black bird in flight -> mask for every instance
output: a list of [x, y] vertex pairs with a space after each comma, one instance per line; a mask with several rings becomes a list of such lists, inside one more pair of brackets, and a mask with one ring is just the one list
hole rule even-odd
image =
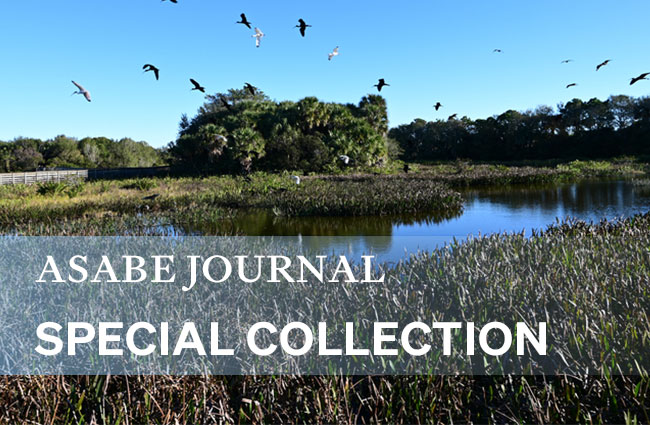
[[563, 64], [567, 64], [571, 62], [573, 62], [573, 60], [571, 59], [566, 59], [560, 62]]
[[248, 21], [246, 16], [245, 13], [243, 13], [239, 16], [241, 17], [241, 21], [237, 21], [236, 23], [245, 25], [246, 26], [250, 29], [251, 29], [251, 22]]
[[598, 65], [597, 64], [596, 71], [597, 71], [602, 67], [607, 65], [611, 60], [609, 59], [607, 60], [606, 60]]
[[388, 85], [382, 77], [380, 80], [379, 78], [378, 84], [374, 85], [374, 87], [378, 87], [377, 88], [380, 93], [381, 91], [384, 86], [390, 86], [389, 83]]
[[304, 36], [305, 38], [305, 32], [307, 27], [311, 27], [311, 25], [306, 24], [306, 23], [301, 17], [299, 20], [299, 25], [296, 25], [297, 28], [300, 28], [300, 32], [303, 38]]
[[249, 83], [245, 83], [245, 87], [244, 87], [250, 94], [254, 96], [256, 93], [257, 88]]
[[406, 162], [403, 166], [403, 171], [408, 174], [408, 173], [410, 169], [409, 165]]
[[495, 49], [494, 48], [493, 53], [502, 53], [502, 50], [500, 49]]
[[448, 120], [455, 120], [457, 117], [457, 113], [455, 113], [451, 115], [448, 118]]
[[190, 81], [194, 86], [195, 87], [190, 90], [197, 90], [203, 93], [205, 93], [205, 88], [200, 85], [197, 81], [191, 78], [190, 77]]
[[[177, 0], [169, 0], [173, 3], [176, 4], [177, 2]], [[164, 1], [166, 0], [161, 0]]]
[[641, 80], [646, 80], [648, 75], [650, 75], [650, 73], [644, 73], [636, 77], [631, 79], [630, 84], [631, 85], [632, 85]]
[[567, 85], [566, 87], [568, 90], [568, 88], [577, 86], [577, 83], [571, 83]]
[[434, 107], [437, 112], [443, 105], [439, 102], [438, 102], [432, 107]]
[[146, 64], [143, 66], [144, 72], [148, 72], [151, 71], [154, 73], [156, 80], [159, 80], [159, 69], [155, 66], [150, 64]]
[[219, 96], [219, 98], [223, 106], [229, 111], [231, 111], [232, 106], [228, 103], [227, 99], [224, 98], [224, 96]]

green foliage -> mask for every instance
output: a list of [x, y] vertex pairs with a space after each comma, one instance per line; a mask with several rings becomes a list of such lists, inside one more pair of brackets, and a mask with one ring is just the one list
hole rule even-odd
[[[273, 102], [259, 90], [254, 96], [244, 90], [231, 89], [228, 93], [220, 93], [208, 96], [208, 101], [191, 120], [183, 115], [180, 125], [180, 137], [167, 148], [173, 163], [187, 170], [224, 173], [249, 172], [256, 170], [299, 170], [307, 172], [331, 171], [344, 167], [338, 156], [345, 155], [351, 157], [354, 166], [372, 165], [379, 162], [384, 163], [390, 153], [387, 138], [388, 124], [385, 100], [379, 96], [365, 96], [358, 105], [346, 105], [319, 102], [315, 97], [308, 97], [296, 102]], [[394, 154], [399, 150], [393, 145], [390, 152]]]
[[124, 187], [128, 189], [134, 189], [142, 191], [147, 191], [157, 186], [157, 182], [153, 179], [142, 178], [140, 179], [136, 179], [132, 181], [127, 181]]
[[647, 142], [650, 137], [650, 97], [634, 98], [620, 95], [611, 97], [604, 102], [594, 98], [586, 102], [576, 99], [558, 106], [557, 111], [550, 107], [542, 106], [533, 111], [519, 112], [511, 110], [499, 115], [484, 119], [472, 120], [466, 117], [459, 120], [440, 120], [429, 122], [419, 119], [391, 130], [390, 137], [396, 139], [403, 151], [402, 160], [447, 160], [460, 158], [501, 161], [524, 160], [594, 158], [610, 158], [623, 155], [650, 155], [650, 146]]
[[81, 194], [86, 187], [86, 183], [82, 181], [68, 180], [70, 181], [54, 182], [50, 182], [38, 183], [36, 191], [40, 196], [60, 196], [65, 194], [70, 198], [74, 198]]
[[69, 186], [64, 182], [47, 182], [38, 184], [37, 193], [43, 196], [54, 196], [63, 194]]
[[10, 142], [0, 142], [0, 172], [10, 172], [33, 171], [39, 168], [109, 168], [132, 167], [148, 167], [166, 164], [163, 151], [154, 148], [143, 142], [137, 142], [127, 138], [119, 140], [113, 140], [101, 137], [97, 138], [86, 138], [79, 140], [60, 135], [53, 139], [44, 141], [37, 139], [18, 138]]

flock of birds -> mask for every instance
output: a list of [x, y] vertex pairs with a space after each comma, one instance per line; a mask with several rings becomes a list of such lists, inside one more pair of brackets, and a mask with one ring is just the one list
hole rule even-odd
[[[257, 27], [253, 27], [245, 13], [240, 13], [240, 20], [235, 22], [245, 26], [249, 29], [253, 29], [255, 34], [251, 35], [255, 40], [255, 44], [258, 49], [261, 44], [261, 39], [266, 35]], [[91, 102], [91, 93], [78, 83], [73, 80], [72, 83], [79, 89], [72, 94], [82, 94], [88, 102]], [[301, 36], [305, 38], [307, 29], [313, 26], [306, 23], [304, 19], [300, 18], [295, 28], [298, 28]], [[160, 69], [150, 63], [143, 66], [144, 72], [152, 72], [158, 81], [160, 77]], [[630, 79], [630, 86], [642, 80], [648, 80], [650, 75], [650, 71]], [[191, 77], [189, 80], [192, 85], [192, 91], [196, 90], [205, 93], [207, 89]], [[378, 92], [381, 92], [384, 87], [391, 87], [383, 78], [379, 78], [378, 83], [372, 86], [376, 87]], [[336, 46], [332, 52], [328, 53], [328, 61], [339, 55], [339, 46]], [[596, 71], [609, 64], [612, 60], [608, 59], [596, 65]], [[245, 87], [252, 95], [255, 95], [257, 88], [247, 83]], [[224, 107], [230, 110], [231, 106], [225, 98], [221, 97], [220, 100]], [[432, 106], [437, 112], [443, 105], [438, 101]], [[573, 82], [566, 85], [567, 89], [578, 86], [579, 83]], [[574, 61], [572, 59], [561, 60], [561, 64], [568, 64]], [[457, 113], [448, 116], [448, 120], [453, 120], [457, 118]], [[493, 53], [503, 53], [502, 49], [493, 49]], [[177, 3], [177, 0], [168, 0], [173, 3]]]
[[[266, 35], [257, 27], [253, 28], [245, 13], [240, 13], [240, 21], [236, 21], [236, 24], [241, 24], [250, 29], [254, 29], [254, 33], [251, 37], [255, 38], [255, 44], [258, 49], [261, 45], [261, 39]], [[72, 79], [72, 83], [79, 89], [72, 94], [80, 94], [84, 96], [89, 103], [92, 100], [90, 92]], [[156, 80], [160, 79], [160, 69], [150, 63], [143, 66], [144, 72], [153, 72]], [[295, 27], [298, 28], [302, 37], [306, 37], [306, 29], [313, 26], [306, 23], [301, 17]], [[205, 93], [205, 88], [193, 78], [188, 79], [194, 88], [190, 89]], [[328, 55], [329, 62], [335, 57], [339, 55], [339, 46], [336, 46]], [[246, 82], [245, 88], [253, 95], [255, 95], [257, 88]], [[376, 86], [380, 92], [382, 87], [388, 85], [381, 78]], [[226, 108], [230, 109], [231, 105], [221, 96], [221, 101]], [[178, 3], [178, 0], [168, 0], [172, 3]]]
[[[646, 73], [643, 73], [636, 77], [631, 78], [630, 85], [633, 85], [638, 82], [642, 80], [647, 80], [650, 75], [650, 71]], [[599, 71], [603, 67], [608, 65], [612, 60], [608, 59], [596, 65], [596, 71]], [[568, 64], [574, 61], [571, 59], [566, 59], [561, 61], [561, 64]], [[574, 82], [566, 85], [566, 89], [577, 86], [579, 85]]]
[[[250, 29], [254, 29], [254, 34], [250, 36], [255, 39], [255, 45], [258, 49], [265, 35], [258, 27], [254, 27], [247, 17], [245, 13], [240, 13], [240, 20], [235, 23], [240, 24]], [[73, 80], [72, 83], [78, 88], [73, 94], [82, 94], [88, 102], [91, 102], [91, 93], [81, 85]], [[302, 37], [306, 36], [307, 29], [312, 27], [304, 19], [300, 18], [295, 28], [299, 28], [299, 32]], [[146, 63], [143, 67], [144, 72], [152, 72], [157, 81], [160, 77], [160, 69], [154, 65]], [[207, 89], [194, 79], [190, 78], [189, 80], [192, 85], [191, 90], [205, 93]], [[650, 72], [646, 72], [630, 79], [630, 86], [642, 80], [649, 80]], [[381, 92], [384, 87], [391, 87], [384, 78], [379, 78], [378, 83], [374, 85], [378, 92]], [[352, 159], [346, 155], [341, 155], [337, 158], [346, 166], [352, 163]], [[339, 46], [336, 46], [328, 55], [328, 62], [339, 55]], [[251, 95], [255, 95], [258, 89], [247, 82], [244, 87]], [[608, 59], [596, 65], [596, 72], [608, 65], [612, 60]], [[230, 110], [231, 106], [222, 95], [219, 100], [226, 109]], [[438, 100], [432, 107], [438, 112], [443, 106]], [[294, 183], [299, 185], [301, 181], [299, 176], [291, 176]], [[563, 59], [560, 64], [568, 64], [574, 61], [572, 59]], [[566, 85], [567, 89], [579, 85], [573, 82]], [[455, 113], [448, 117], [448, 120], [454, 120], [458, 117]], [[498, 48], [493, 50], [493, 53], [500, 54], [504, 52]], [[408, 173], [408, 165], [405, 165], [404, 171]], [[172, 3], [177, 3], [177, 0], [168, 0]]]

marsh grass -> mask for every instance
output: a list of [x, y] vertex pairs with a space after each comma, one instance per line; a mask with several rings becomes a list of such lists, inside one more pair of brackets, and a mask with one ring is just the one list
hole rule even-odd
[[[364, 376], [299, 376], [195, 377], [151, 376], [4, 377], [0, 382], [0, 420], [5, 422], [68, 423], [203, 423], [207, 422], [274, 423], [334, 422], [357, 423], [383, 422], [392, 423], [619, 423], [650, 422], [650, 379], [646, 368], [650, 327], [647, 318], [650, 308], [650, 213], [621, 221], [592, 224], [576, 221], [562, 222], [527, 239], [519, 234], [499, 234], [476, 238], [425, 254], [415, 255], [398, 265], [394, 273], [407, 286], [415, 282], [443, 297], [439, 302], [450, 307], [442, 313], [447, 320], [466, 313], [471, 318], [484, 317], [489, 310], [501, 317], [551, 317], [556, 340], [568, 356], [592, 350], [598, 366], [587, 377], [578, 372], [554, 376], [404, 376], [398, 377]], [[627, 362], [623, 354], [631, 350], [642, 366]], [[423, 312], [421, 302], [407, 305], [414, 315]], [[636, 376], [626, 375], [632, 366], [637, 368]]]
[[[302, 176], [301, 185], [292, 184], [291, 173], [254, 173], [247, 177], [235, 176], [147, 178], [93, 182], [68, 182], [40, 185], [0, 186], [0, 231], [24, 234], [24, 230], [53, 225], [58, 221], [70, 223], [79, 220], [111, 225], [106, 220], [115, 219], [117, 228], [125, 221], [137, 221], [150, 227], [171, 224], [188, 229], [212, 227], [213, 223], [231, 219], [233, 215], [259, 208], [283, 217], [302, 216], [371, 216], [436, 212], [450, 217], [462, 211], [461, 196], [454, 190], [470, 187], [546, 184], [592, 178], [632, 178], [642, 181], [650, 175], [648, 164], [623, 159], [615, 162], [577, 161], [552, 167], [510, 166], [499, 164], [475, 164], [464, 160], [439, 164], [412, 164], [407, 174], [394, 164], [381, 169], [353, 170], [339, 174]], [[101, 228], [89, 228], [83, 234], [101, 234]], [[154, 199], [144, 199], [152, 195], [160, 195]]]
[[[327, 215], [349, 216], [397, 214], [407, 212], [434, 211], [457, 213], [463, 209], [460, 194], [432, 180], [377, 177], [349, 180], [325, 180], [315, 177], [305, 177], [303, 183], [295, 185], [288, 175], [256, 174], [247, 178], [226, 176], [202, 178], [186, 178], [144, 179], [107, 182], [94, 182], [72, 187], [67, 185], [59, 190], [48, 190], [45, 196], [38, 187], [0, 188], [0, 228], [10, 231], [14, 229], [21, 231], [31, 226], [63, 220], [148, 216], [151, 223], [170, 221], [180, 224], [204, 223], [231, 217], [232, 212], [238, 210], [265, 209], [284, 216]], [[145, 199], [152, 195], [160, 195], [154, 199]]]

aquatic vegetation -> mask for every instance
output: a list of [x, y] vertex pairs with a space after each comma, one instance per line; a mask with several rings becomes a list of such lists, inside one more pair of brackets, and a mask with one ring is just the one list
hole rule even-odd
[[[0, 229], [7, 231], [14, 229], [22, 230], [33, 224], [98, 217], [147, 216], [152, 223], [172, 221], [180, 224], [203, 223], [230, 217], [233, 210], [264, 209], [286, 216], [329, 215], [380, 215], [437, 211], [449, 216], [462, 211], [461, 196], [441, 183], [423, 179], [390, 178], [392, 176], [374, 176], [351, 180], [337, 180], [306, 176], [301, 185], [294, 184], [288, 174], [269, 174], [259, 173], [247, 177], [219, 176], [203, 178], [172, 178], [90, 182], [73, 193], [73, 186], [61, 186], [61, 190], [48, 191], [48, 197], [39, 196], [38, 189], [28, 187], [0, 191]], [[153, 195], [159, 195], [154, 199], [148, 199]]]
[[[636, 420], [648, 422], [650, 379], [647, 374], [650, 294], [650, 213], [621, 221], [597, 223], [563, 222], [527, 238], [519, 234], [499, 234], [471, 239], [432, 252], [411, 256], [388, 273], [387, 280], [415, 298], [407, 303], [396, 302], [407, 316], [431, 316], [429, 295], [436, 294], [437, 305], [448, 306], [435, 314], [438, 319], [452, 320], [462, 317], [508, 320], [549, 320], [554, 338], [554, 349], [562, 350], [568, 363], [587, 352], [595, 362], [589, 377], [582, 371], [556, 376], [264, 376], [233, 377], [211, 376], [176, 377], [172, 376], [129, 376], [8, 377], [0, 382], [0, 421], [20, 417], [39, 423], [76, 422], [99, 416], [106, 422], [203, 422], [222, 419], [245, 422], [371, 422], [381, 417], [392, 423], [489, 422], [551, 423], [590, 422], [620, 423]], [[305, 299], [295, 308], [304, 309], [315, 304]], [[631, 353], [639, 363], [628, 361]]]
[[293, 190], [282, 192], [272, 201], [274, 209], [280, 214], [291, 216], [310, 215], [319, 216], [380, 215], [404, 213], [415, 213], [423, 211], [448, 211], [452, 214], [462, 211], [462, 199], [458, 193], [449, 189], [443, 184], [430, 180], [394, 178], [383, 179], [366, 177], [359, 178], [333, 179], [325, 181], [315, 179], [306, 181], [299, 190]]
[[[81, 183], [51, 183], [46, 186], [31, 185], [0, 186], [0, 231], [13, 232], [59, 221], [71, 222], [77, 220], [143, 217], [150, 226], [173, 224], [188, 229], [212, 227], [213, 223], [253, 209], [262, 209], [283, 217], [300, 216], [367, 216], [424, 213], [434, 213], [441, 217], [450, 217], [462, 211], [460, 196], [453, 189], [494, 186], [548, 184], [598, 177], [647, 179], [650, 169], [647, 164], [623, 160], [605, 163], [575, 162], [555, 167], [508, 166], [496, 164], [475, 164], [464, 160], [439, 164], [413, 164], [407, 174], [396, 163], [382, 168], [363, 168], [347, 174], [310, 175], [302, 176], [302, 183], [298, 186], [291, 181], [291, 173], [254, 173], [247, 176], [178, 177], [129, 179], [110, 181], [106, 180]], [[86, 229], [92, 235], [100, 229]]]

